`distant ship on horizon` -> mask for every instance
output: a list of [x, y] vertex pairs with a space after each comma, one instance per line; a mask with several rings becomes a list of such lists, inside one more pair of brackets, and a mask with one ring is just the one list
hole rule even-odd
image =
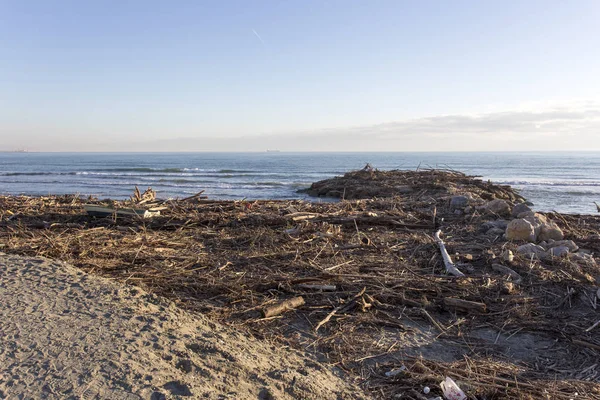
[[267, 149], [266, 152], [269, 153], [280, 153], [281, 151], [277, 149]]

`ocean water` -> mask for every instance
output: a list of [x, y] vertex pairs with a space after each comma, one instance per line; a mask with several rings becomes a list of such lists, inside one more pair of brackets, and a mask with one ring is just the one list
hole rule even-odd
[[482, 177], [498, 183], [511, 185], [520, 190], [522, 195], [534, 203], [537, 210], [573, 213], [597, 213], [593, 201], [600, 201], [600, 152], [562, 153], [288, 153], [266, 152], [262, 153], [84, 153], [0, 153], [0, 193], [35, 195], [76, 193], [117, 199], [128, 197], [136, 185], [143, 189], [150, 186], [158, 192], [159, 197], [185, 197], [204, 189], [209, 198], [226, 199], [281, 199], [308, 198], [296, 190], [308, 187], [313, 182], [342, 174], [350, 170], [362, 168], [367, 162], [379, 169], [415, 169], [419, 166], [449, 168]]

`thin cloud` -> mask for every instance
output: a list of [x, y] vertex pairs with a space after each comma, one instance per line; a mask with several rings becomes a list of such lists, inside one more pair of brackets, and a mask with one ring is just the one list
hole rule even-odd
[[266, 45], [264, 41], [261, 37], [254, 28], [253, 30], [252, 28], [252, 31], [254, 34], [260, 41], [265, 48], [266, 46]]

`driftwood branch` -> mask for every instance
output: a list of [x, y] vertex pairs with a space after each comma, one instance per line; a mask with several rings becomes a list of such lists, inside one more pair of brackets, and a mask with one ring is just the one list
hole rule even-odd
[[332, 291], [336, 291], [337, 287], [334, 285], [328, 285], [308, 284], [299, 284], [295, 286], [301, 289], [310, 290]]
[[428, 313], [426, 309], [422, 308], [421, 307], [420, 311], [441, 333], [445, 333], [446, 331], [446, 329], [435, 319]]
[[593, 349], [597, 351], [600, 351], [600, 345], [577, 339], [573, 339], [572, 342], [574, 344], [586, 347]]
[[265, 308], [263, 311], [263, 316], [266, 318], [278, 315], [301, 306], [305, 303], [303, 297], [295, 297], [284, 301], [273, 306]]
[[184, 202], [192, 199], [199, 198], [205, 191], [206, 190], [201, 190], [201, 191], [191, 196], [178, 200], [180, 202]]
[[512, 279], [514, 283], [519, 284], [521, 283], [522, 279], [522, 277], [516, 272], [510, 268], [500, 264], [492, 264], [492, 269], [497, 272], [501, 273], [505, 275], [509, 275]]
[[439, 230], [435, 233], [434, 237], [439, 246], [440, 250], [445, 266], [446, 272], [456, 276], [461, 276], [459, 277], [465, 276], [454, 264], [451, 259], [445, 247], [444, 241], [440, 238], [441, 230]]
[[599, 320], [596, 322], [591, 326], [584, 331], [586, 332], [590, 332], [592, 330], [596, 327], [600, 325], [600, 320]]
[[348, 225], [353, 225], [357, 223], [368, 226], [387, 226], [406, 229], [432, 229], [434, 226], [428, 223], [414, 224], [403, 223], [392, 217], [362, 217], [354, 216], [350, 217], [328, 216], [319, 217], [319, 221], [327, 222], [331, 224]]
[[319, 322], [315, 328], [315, 333], [322, 326], [328, 322], [336, 313], [344, 309], [349, 307], [353, 304], [354, 304], [356, 300], [364, 294], [366, 290], [365, 286], [359, 293], [352, 297], [352, 299], [348, 302], [337, 307], [328, 314], [324, 319]]
[[444, 304], [447, 306], [467, 311], [474, 311], [482, 313], [485, 313], [487, 309], [486, 303], [482, 303], [453, 298], [444, 298]]

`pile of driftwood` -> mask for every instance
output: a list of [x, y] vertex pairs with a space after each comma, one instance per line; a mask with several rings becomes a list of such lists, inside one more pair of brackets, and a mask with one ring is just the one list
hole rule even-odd
[[313, 196], [341, 198], [350, 200], [355, 199], [384, 198], [403, 196], [414, 198], [421, 196], [433, 196], [438, 197], [447, 194], [457, 194], [468, 193], [486, 200], [501, 199], [512, 201], [524, 201], [526, 200], [509, 186], [492, 184], [491, 182], [485, 182], [473, 176], [469, 176], [457, 171], [433, 169], [423, 169], [412, 172], [402, 171], [379, 171], [368, 165], [361, 170], [349, 172], [342, 176], [313, 183], [310, 187], [301, 191]]
[[[221, 201], [195, 197], [164, 202], [161, 215], [148, 219], [131, 217], [95, 218], [83, 213], [83, 205], [89, 203], [119, 206], [119, 202], [81, 199], [75, 196], [25, 197], [0, 197], [0, 251], [63, 259], [91, 273], [107, 276], [169, 298], [181, 306], [264, 338], [312, 352], [321, 360], [341, 368], [360, 381], [374, 397], [418, 399], [440, 396], [439, 382], [450, 375], [471, 398], [560, 399], [577, 398], [600, 399], [600, 269], [593, 263], [577, 263], [565, 258], [541, 260], [523, 257], [516, 252], [518, 244], [483, 232], [480, 226], [494, 222], [498, 218], [481, 210], [487, 200], [499, 197], [518, 202], [519, 194], [451, 171], [390, 172], [361, 171], [352, 174], [371, 174], [379, 188], [409, 181], [411, 189], [396, 196], [328, 203], [297, 201]], [[600, 251], [600, 217], [551, 214], [552, 218], [575, 243], [594, 254]], [[455, 194], [469, 195], [474, 205], [464, 213], [456, 213], [449, 203]], [[346, 185], [347, 193], [364, 189]], [[422, 390], [427, 385], [432, 392], [424, 397]], [[370, 181], [360, 179], [361, 188]]]

